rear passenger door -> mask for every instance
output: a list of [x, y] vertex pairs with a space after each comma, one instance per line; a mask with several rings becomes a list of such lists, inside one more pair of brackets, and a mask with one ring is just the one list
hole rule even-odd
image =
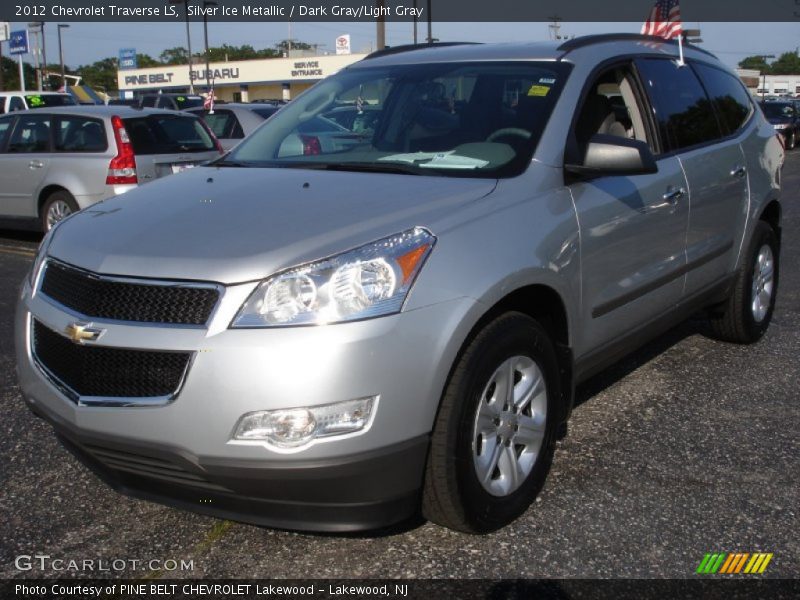
[[[745, 96], [748, 107], [738, 107], [742, 97], [726, 80], [727, 74], [714, 68], [697, 65], [678, 66], [674, 60], [656, 58], [638, 60], [637, 64], [654, 107], [655, 117], [666, 152], [678, 157], [687, 179], [690, 208], [689, 222], [686, 233], [686, 296], [691, 296], [702, 292], [718, 283], [731, 272], [737, 256], [747, 213], [748, 193], [746, 164], [737, 133], [750, 114], [749, 101]], [[719, 110], [720, 106], [728, 115], [724, 122]], [[698, 76], [698, 72], [704, 77], [705, 89]]]
[[35, 217], [38, 213], [38, 195], [50, 165], [52, 148], [50, 128], [51, 116], [38, 113], [17, 116], [6, 143], [4, 150], [0, 155], [0, 212], [6, 216], [19, 217]]

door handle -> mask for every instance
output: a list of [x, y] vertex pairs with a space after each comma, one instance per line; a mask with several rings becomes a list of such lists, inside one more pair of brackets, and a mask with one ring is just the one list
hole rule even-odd
[[675, 205], [678, 201], [681, 198], [686, 194], [685, 190], [681, 187], [677, 187], [670, 186], [667, 190], [662, 196], [663, 200], [673, 205]]
[[743, 178], [746, 174], [746, 168], [743, 166], [738, 166], [733, 168], [731, 172], [731, 176], [739, 178]]
[[29, 168], [32, 169], [36, 169], [43, 168], [45, 164], [41, 161], [37, 160], [31, 160], [29, 163]]

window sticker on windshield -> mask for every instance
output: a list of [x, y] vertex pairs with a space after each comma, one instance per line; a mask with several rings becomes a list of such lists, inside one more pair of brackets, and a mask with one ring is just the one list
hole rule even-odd
[[178, 96], [177, 99], [178, 102], [182, 102], [186, 101], [186, 98], [183, 96]]
[[44, 99], [40, 96], [36, 95], [37, 96], [27, 96], [27, 100], [30, 107], [40, 107], [45, 105]]
[[543, 85], [532, 85], [528, 91], [526, 96], [538, 96], [542, 97], [547, 95], [550, 91], [550, 87]]
[[552, 85], [556, 83], [556, 80], [553, 78], [539, 78], [539, 83], [545, 84]]

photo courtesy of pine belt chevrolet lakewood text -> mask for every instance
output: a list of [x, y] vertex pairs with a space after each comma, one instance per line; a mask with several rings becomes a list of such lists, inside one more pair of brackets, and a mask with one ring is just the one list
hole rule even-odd
[[[717, 338], [746, 345], [758, 341], [769, 325], [777, 295], [781, 230], [780, 179], [784, 150], [773, 129], [734, 73], [705, 51], [686, 45], [681, 63], [676, 43], [630, 33], [577, 38], [561, 43], [502, 44], [438, 44], [382, 50], [336, 73], [289, 103], [227, 153], [208, 162], [84, 208], [51, 226], [19, 294], [15, 335], [20, 386], [29, 408], [50, 424], [64, 445], [109, 485], [126, 494], [229, 519], [283, 528], [336, 531], [378, 528], [419, 516], [461, 532], [486, 533], [507, 525], [526, 511], [542, 487], [572, 409], [575, 385], [700, 310]], [[110, 129], [122, 140], [132, 135], [124, 118]]]

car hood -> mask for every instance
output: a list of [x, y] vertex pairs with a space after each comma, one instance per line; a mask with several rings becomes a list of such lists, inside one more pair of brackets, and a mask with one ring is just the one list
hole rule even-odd
[[496, 187], [496, 180], [375, 173], [334, 172], [296, 169], [282, 169], [201, 167], [150, 184], [82, 210], [56, 229], [48, 254], [70, 264], [100, 273], [138, 277], [213, 281], [229, 284], [261, 279], [282, 269], [334, 254], [415, 226], [432, 226], [437, 218], [451, 213], [455, 206], [487, 195]]

